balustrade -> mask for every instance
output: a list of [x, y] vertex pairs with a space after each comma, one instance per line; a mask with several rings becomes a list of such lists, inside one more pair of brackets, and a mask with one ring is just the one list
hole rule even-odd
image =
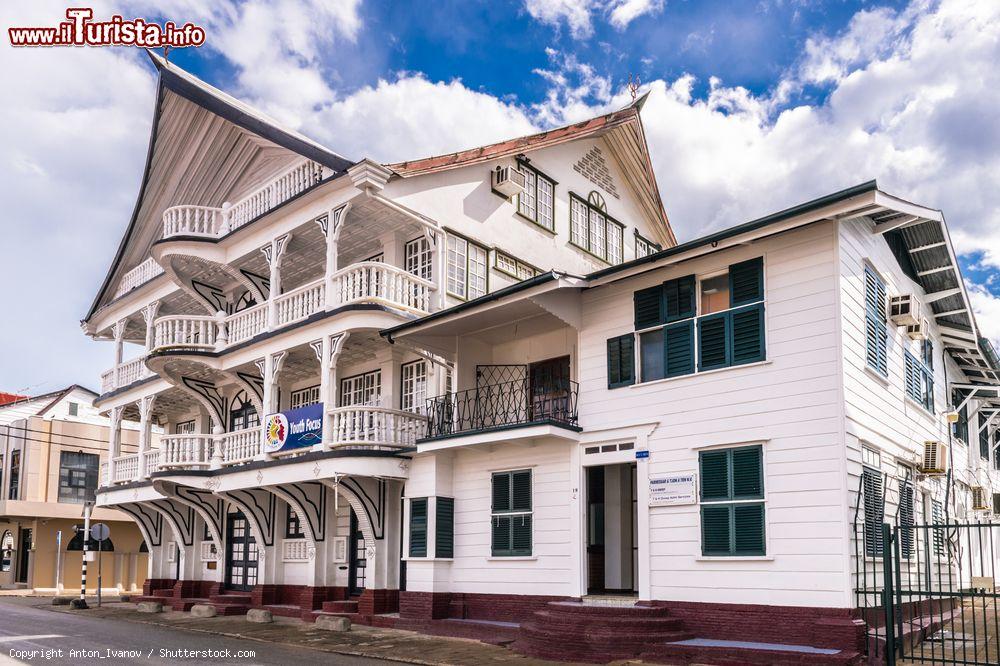
[[278, 326], [282, 326], [302, 320], [314, 313], [323, 309], [325, 305], [325, 282], [323, 278], [316, 281], [306, 284], [279, 296], [276, 300]]
[[327, 413], [330, 420], [330, 432], [334, 446], [351, 445], [359, 445], [383, 448], [402, 448], [414, 446], [417, 439], [423, 437], [426, 431], [427, 417], [412, 412], [374, 406], [350, 406], [331, 409]]
[[382, 262], [359, 262], [342, 269], [333, 275], [333, 281], [336, 300], [339, 305], [361, 302], [377, 302], [419, 314], [425, 314], [431, 311], [431, 295], [435, 288], [434, 284], [402, 269]]
[[223, 436], [223, 463], [227, 465], [246, 463], [261, 453], [262, 435], [260, 425], [245, 429], [228, 433]]
[[213, 436], [204, 434], [184, 434], [180, 435], [168, 435], [160, 437], [160, 443], [158, 468], [207, 468], [211, 462], [213, 443]]
[[183, 347], [201, 349], [214, 349], [217, 336], [218, 323], [214, 317], [182, 315], [180, 316], [167, 316], [156, 319], [154, 326], [154, 349], [159, 349], [167, 347]]

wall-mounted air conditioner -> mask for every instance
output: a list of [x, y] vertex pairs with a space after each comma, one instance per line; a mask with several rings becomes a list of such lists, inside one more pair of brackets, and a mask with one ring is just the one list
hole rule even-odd
[[935, 475], [946, 474], [948, 465], [948, 449], [946, 444], [936, 441], [926, 441], [924, 444], [924, 450], [921, 462], [919, 466], [919, 470], [922, 474]]
[[913, 340], [923, 340], [927, 339], [929, 333], [928, 330], [928, 325], [926, 320], [922, 320], [918, 324], [906, 325], [906, 332], [909, 338]]
[[912, 294], [893, 295], [890, 300], [890, 319], [898, 326], [909, 326], [919, 324], [919, 306]]
[[980, 486], [974, 486], [971, 488], [972, 494], [972, 510], [977, 511], [985, 511], [991, 509], [987, 504], [986, 495], [984, 489]]
[[496, 167], [492, 174], [492, 189], [507, 198], [510, 198], [525, 191], [525, 175], [512, 166], [501, 166]]

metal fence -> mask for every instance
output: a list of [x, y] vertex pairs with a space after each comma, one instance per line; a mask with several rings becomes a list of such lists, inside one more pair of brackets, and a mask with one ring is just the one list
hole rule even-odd
[[[892, 664], [957, 664], [980, 666], [1000, 664], [1000, 612], [995, 584], [997, 559], [1000, 555], [1000, 524], [958, 522], [943, 515], [934, 517], [933, 522], [919, 524], [909, 519], [904, 510], [886, 520], [883, 500], [881, 521], [872, 511], [857, 510], [855, 517], [855, 593], [858, 610], [867, 627], [867, 649], [870, 662]], [[862, 479], [861, 495], [866, 490]], [[866, 506], [859, 497], [859, 507]]]

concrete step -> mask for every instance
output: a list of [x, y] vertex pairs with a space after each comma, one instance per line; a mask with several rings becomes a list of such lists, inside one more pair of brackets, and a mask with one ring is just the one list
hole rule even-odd
[[353, 600], [340, 600], [338, 601], [325, 601], [322, 605], [322, 610], [331, 613], [347, 614], [358, 613], [358, 602]]
[[857, 652], [826, 650], [805, 646], [702, 639], [690, 639], [679, 642], [670, 642], [650, 647], [639, 656], [644, 662], [670, 664], [693, 663], [715, 666], [859, 666], [864, 663], [864, 656]]

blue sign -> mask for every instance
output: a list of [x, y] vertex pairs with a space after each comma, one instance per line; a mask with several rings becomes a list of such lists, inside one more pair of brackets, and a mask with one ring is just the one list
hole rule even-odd
[[635, 459], [645, 459], [649, 458], [649, 450], [635, 450]]
[[317, 403], [293, 410], [267, 415], [264, 426], [264, 441], [263, 448], [264, 452], [270, 453], [308, 447], [322, 442], [323, 404]]

